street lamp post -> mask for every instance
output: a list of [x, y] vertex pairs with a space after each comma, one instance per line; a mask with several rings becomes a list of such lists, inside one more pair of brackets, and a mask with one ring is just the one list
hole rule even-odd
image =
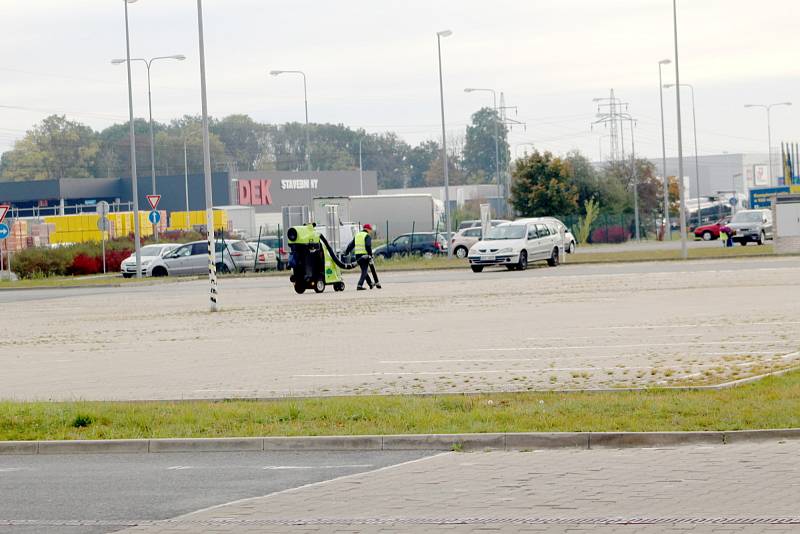
[[477, 91], [490, 92], [493, 96], [493, 109], [495, 114], [494, 121], [495, 150], [496, 162], [496, 176], [498, 191], [498, 197], [504, 202], [504, 196], [501, 188], [499, 158], [499, 140], [498, 125], [499, 117], [497, 108], [496, 95], [495, 90], [486, 88], [465, 88], [464, 91], [468, 93]]
[[309, 153], [310, 142], [309, 141], [309, 127], [308, 110], [307, 87], [307, 79], [306, 75], [303, 71], [295, 70], [271, 70], [269, 75], [276, 76], [283, 74], [298, 74], [303, 76], [305, 115], [305, 151], [304, 158], [305, 156], [307, 170], [310, 171], [311, 167]]
[[766, 110], [767, 114], [768, 142], [769, 173], [770, 185], [775, 185], [772, 183], [773, 169], [771, 135], [771, 108], [778, 106], [791, 106], [792, 102], [782, 102], [765, 105], [761, 104], [746, 104], [744, 108], [762, 108]]
[[671, 242], [671, 227], [669, 211], [669, 181], [666, 168], [665, 134], [664, 119], [663, 89], [662, 72], [662, 66], [672, 63], [670, 59], [664, 59], [659, 62], [659, 83], [660, 105], [661, 130], [662, 150], [662, 164], [663, 184], [664, 206], [665, 228], [665, 237]]
[[362, 147], [363, 137], [359, 139], [359, 166], [360, 188], [360, 193], [363, 197], [364, 193], [363, 172]]
[[[695, 104], [695, 94], [693, 85], [689, 84], [680, 84], [680, 87], [687, 87], [691, 90], [692, 102], [693, 134], [694, 142], [694, 153], [696, 181], [697, 207], [697, 226], [701, 226], [701, 209], [700, 192], [699, 169], [697, 143], [697, 138]], [[666, 84], [664, 88], [670, 88], [675, 86], [675, 84]]]
[[[154, 132], [152, 108], [151, 75], [151, 66], [153, 62], [157, 60], [170, 59], [181, 61], [186, 59], [185, 55], [176, 54], [178, 55], [162, 56], [147, 59], [141, 58], [115, 59], [110, 62], [115, 65], [131, 61], [141, 61], [146, 65], [147, 73], [148, 93], [149, 115], [150, 153], [151, 151], [151, 187], [153, 196], [157, 194], [155, 167], [154, 136]], [[157, 235], [157, 225], [153, 225], [154, 236]]]
[[210, 152], [210, 139], [209, 135], [206, 82], [202, 4], [202, 0], [197, 0], [199, 48], [201, 99], [204, 174], [207, 240], [208, 248], [208, 268], [210, 287], [210, 311], [215, 312], [219, 310], [215, 255], [213, 203]]
[[139, 213], [138, 204], [138, 186], [136, 161], [134, 119], [132, 90], [132, 83], [130, 61], [130, 44], [128, 14], [128, 4], [136, 2], [138, 0], [123, 0], [125, 9], [125, 24], [128, 90], [129, 110], [129, 129], [131, 160], [130, 164], [131, 168], [131, 173], [133, 204], [134, 228], [134, 241], [136, 264], [136, 277], [141, 279], [141, 254], [140, 231]]
[[446, 240], [447, 244], [447, 252], [448, 258], [452, 257], [452, 250], [450, 246], [451, 240], [451, 220], [449, 190], [449, 173], [446, 142], [446, 132], [444, 107], [443, 86], [442, 61], [441, 50], [441, 38], [451, 36], [453, 31], [447, 30], [437, 32], [437, 45], [440, 88], [440, 103], [441, 115], [442, 137], [442, 153], [445, 199]]
[[[680, 91], [676, 91], [677, 122], [678, 144], [678, 176], [680, 200], [680, 223], [682, 259], [688, 259], [688, 248], [686, 230], [686, 217], [685, 190], [683, 180], [683, 159], [681, 106]], [[678, 33], [677, 8], [677, 0], [673, 0], [674, 45], [675, 53], [675, 84], [680, 86]]]

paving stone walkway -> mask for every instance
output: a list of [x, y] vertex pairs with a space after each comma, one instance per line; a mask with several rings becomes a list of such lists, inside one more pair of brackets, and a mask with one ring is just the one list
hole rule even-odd
[[697, 532], [800, 532], [800, 440], [786, 442], [661, 449], [589, 450], [557, 450], [524, 452], [448, 453], [392, 467], [217, 507], [172, 520], [125, 529], [125, 534], [161, 534], [185, 532], [244, 533], [285, 532], [291, 533], [352, 532], [376, 534], [440, 532], [466, 533], [556, 532], [626, 533]]

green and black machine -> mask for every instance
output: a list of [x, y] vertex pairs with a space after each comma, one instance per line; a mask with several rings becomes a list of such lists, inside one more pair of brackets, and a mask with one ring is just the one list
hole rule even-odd
[[328, 285], [332, 286], [335, 292], [344, 291], [345, 284], [342, 278], [342, 269], [354, 269], [358, 264], [342, 262], [324, 236], [317, 232], [314, 223], [290, 227], [287, 232], [287, 236], [290, 249], [290, 256], [289, 267], [293, 270], [290, 279], [296, 292], [300, 295], [308, 289], [312, 289], [317, 293], [322, 293]]

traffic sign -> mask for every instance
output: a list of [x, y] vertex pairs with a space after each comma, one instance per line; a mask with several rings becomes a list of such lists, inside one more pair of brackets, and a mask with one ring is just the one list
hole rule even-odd
[[10, 205], [0, 205], [0, 223], [2, 223], [10, 209]]
[[146, 195], [146, 197], [152, 209], [152, 210], [156, 210], [159, 203], [161, 199], [161, 195]]
[[5, 223], [0, 223], [0, 240], [3, 240], [7, 238], [10, 232], [10, 230], [9, 226]]
[[153, 210], [148, 215], [148, 219], [152, 225], [158, 225], [161, 219], [161, 216], [159, 211]]
[[738, 203], [738, 198], [736, 197], [732, 197], [729, 199], [729, 203], [730, 205], [735, 207]]
[[102, 219], [108, 215], [110, 208], [109, 203], [105, 201], [101, 201], [96, 204], [96, 212]]
[[105, 217], [100, 217], [97, 222], [97, 227], [99, 231], [109, 231], [111, 225], [109, 220]]

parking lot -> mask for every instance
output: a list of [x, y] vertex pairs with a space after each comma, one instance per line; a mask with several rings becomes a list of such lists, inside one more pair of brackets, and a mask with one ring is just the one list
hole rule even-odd
[[0, 292], [3, 315], [0, 358], [3, 374], [1, 399], [176, 399], [384, 393], [410, 393], [603, 388], [724, 382], [800, 364], [800, 306], [794, 297], [800, 272], [800, 258], [752, 259], [545, 267], [522, 272], [488, 271], [478, 275], [465, 270], [384, 273], [382, 290], [354, 292], [355, 274], [346, 274], [346, 292], [296, 295], [285, 275], [223, 279], [220, 286], [221, 313], [207, 313], [207, 281], [197, 280], [115, 288], [17, 290]]

